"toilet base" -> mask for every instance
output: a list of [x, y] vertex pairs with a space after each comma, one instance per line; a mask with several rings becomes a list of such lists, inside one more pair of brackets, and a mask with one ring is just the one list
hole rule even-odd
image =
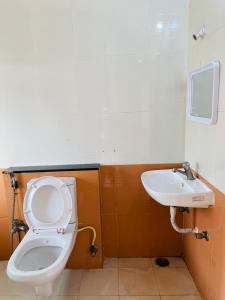
[[52, 283], [47, 283], [49, 284], [45, 284], [40, 286], [33, 287], [35, 288], [35, 292], [37, 296], [42, 296], [47, 298], [51, 296], [52, 294], [53, 289], [52, 287]]

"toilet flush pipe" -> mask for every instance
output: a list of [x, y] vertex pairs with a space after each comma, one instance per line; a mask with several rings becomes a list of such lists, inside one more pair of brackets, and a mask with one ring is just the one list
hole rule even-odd
[[176, 218], [176, 207], [172, 207], [171, 205], [170, 210], [170, 218], [171, 224], [175, 231], [176, 231], [183, 234], [193, 233], [195, 234], [199, 232], [198, 228], [197, 227], [193, 228], [180, 228], [176, 223], [175, 216]]

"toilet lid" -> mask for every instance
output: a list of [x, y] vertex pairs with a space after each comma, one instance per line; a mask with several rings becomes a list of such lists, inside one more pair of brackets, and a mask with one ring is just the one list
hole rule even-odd
[[73, 200], [69, 189], [63, 181], [55, 177], [48, 176], [32, 180], [27, 184], [27, 190], [25, 195], [23, 207], [25, 219], [29, 227], [35, 231], [51, 229], [55, 229], [59, 232], [63, 232], [67, 226], [71, 218], [72, 212], [72, 202]]

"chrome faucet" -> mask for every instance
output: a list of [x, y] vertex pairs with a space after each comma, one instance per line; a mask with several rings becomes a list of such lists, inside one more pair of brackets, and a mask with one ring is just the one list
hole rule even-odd
[[174, 167], [173, 171], [174, 173], [178, 172], [182, 174], [187, 176], [187, 180], [195, 180], [195, 178], [192, 172], [190, 167], [190, 163], [188, 162], [183, 162], [182, 166], [184, 170], [184, 171], [179, 169], [175, 169]]

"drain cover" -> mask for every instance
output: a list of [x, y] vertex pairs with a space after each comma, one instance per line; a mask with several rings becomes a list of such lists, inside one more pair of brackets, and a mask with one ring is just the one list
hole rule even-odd
[[161, 267], [165, 267], [169, 266], [170, 263], [168, 259], [163, 257], [159, 257], [158, 259], [157, 257], [155, 261], [157, 265]]

